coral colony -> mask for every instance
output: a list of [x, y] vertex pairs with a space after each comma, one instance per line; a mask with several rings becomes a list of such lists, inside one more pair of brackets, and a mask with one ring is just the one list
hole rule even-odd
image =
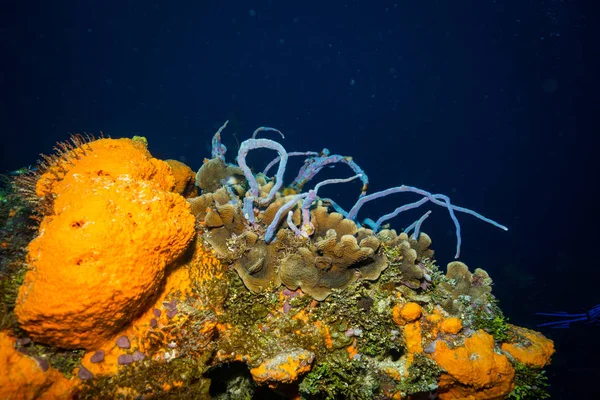
[[[304, 399], [453, 399], [546, 398], [544, 369], [554, 351], [552, 342], [537, 332], [508, 323], [492, 293], [492, 279], [482, 268], [472, 271], [461, 261], [450, 262], [443, 273], [434, 260], [430, 237], [421, 230], [430, 210], [399, 234], [386, 224], [400, 213], [431, 203], [446, 208], [456, 228], [456, 258], [460, 256], [461, 232], [457, 214], [466, 213], [503, 230], [508, 228], [471, 210], [454, 205], [447, 196], [404, 185], [368, 194], [368, 176], [351, 158], [324, 151], [289, 152], [276, 140], [256, 137], [262, 133], [284, 135], [274, 128], [260, 127], [240, 147], [235, 164], [227, 162], [221, 138], [226, 122], [212, 138], [212, 159], [206, 159], [196, 174], [182, 162], [152, 158], [145, 138], [122, 139], [73, 137], [37, 166], [11, 176], [12, 191], [5, 194], [0, 212], [2, 251], [0, 286], [4, 316], [0, 322], [0, 397], [37, 398], [195, 398], [250, 399], [268, 395]], [[403, 205], [375, 220], [358, 218], [362, 205], [391, 194], [407, 192], [421, 196], [420, 200]], [[363, 185], [354, 205], [348, 211], [318, 193], [323, 187], [357, 180]], [[262, 173], [254, 173], [245, 159], [255, 149], [271, 149], [276, 153]], [[342, 163], [352, 171], [348, 177], [318, 181], [317, 176], [323, 168]], [[306, 157], [302, 167], [289, 187], [282, 180], [290, 157]], [[302, 190], [308, 182], [316, 182], [311, 190]]]

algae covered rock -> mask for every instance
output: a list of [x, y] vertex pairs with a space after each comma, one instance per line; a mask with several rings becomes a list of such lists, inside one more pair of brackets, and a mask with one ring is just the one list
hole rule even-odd
[[[49, 354], [53, 346], [87, 351], [71, 351], [71, 360], [50, 380], [34, 370], [32, 390], [24, 380], [14, 380], [27, 391], [43, 393], [54, 379], [61, 388], [67, 376], [66, 395], [81, 398], [243, 398], [278, 395], [288, 398], [421, 399], [504, 398], [512, 392], [519, 374], [546, 366], [554, 350], [552, 342], [539, 333], [507, 324], [493, 295], [490, 276], [480, 268], [471, 272], [464, 263], [451, 262], [445, 275], [437, 267], [429, 236], [415, 228], [416, 234], [379, 228], [376, 224], [357, 220], [326, 199], [317, 198], [318, 184], [308, 192], [298, 193], [302, 185], [284, 188], [279, 175], [274, 178], [225, 162], [225, 149], [217, 132], [215, 158], [206, 160], [194, 178], [202, 195], [195, 196], [190, 169], [173, 161], [166, 163], [152, 158], [143, 141], [103, 139], [62, 147], [57, 157], [48, 157], [35, 182], [34, 195], [45, 205], [37, 237], [28, 244], [28, 267], [14, 310], [19, 322], [18, 340], [4, 340], [0, 332], [0, 352], [20, 366], [33, 367], [32, 359], [15, 356], [16, 343], [29, 343], [31, 354]], [[269, 140], [253, 141], [256, 134], [270, 129], [261, 127], [241, 149], [237, 160], [260, 145], [271, 146], [280, 154], [270, 165], [285, 164], [285, 154]], [[316, 163], [341, 159], [325, 152], [306, 161], [302, 171]], [[346, 179], [325, 181], [321, 184], [347, 182], [362, 175]], [[24, 373], [12, 368], [1, 379]], [[299, 178], [305, 184], [310, 174]]]

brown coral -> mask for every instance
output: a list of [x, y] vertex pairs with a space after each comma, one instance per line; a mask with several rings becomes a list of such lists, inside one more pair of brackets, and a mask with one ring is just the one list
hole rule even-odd
[[239, 206], [230, 200], [230, 196], [225, 189], [221, 189], [213, 193], [209, 193], [193, 198], [188, 199], [193, 213], [196, 217], [198, 223], [204, 234], [202, 236], [206, 244], [210, 246], [222, 260], [230, 263], [235, 261], [251, 246], [256, 242], [257, 236], [252, 232], [246, 230], [246, 225]]
[[200, 221], [204, 220], [207, 214], [214, 206], [227, 204], [231, 200], [225, 189], [222, 188], [213, 193], [208, 193], [195, 197], [186, 199], [190, 203], [192, 214]]
[[318, 206], [311, 212], [313, 224], [315, 228], [315, 236], [320, 237], [326, 236], [327, 232], [331, 229], [335, 230], [337, 234], [341, 236], [348, 235], [355, 235], [358, 231], [356, 224], [351, 220], [344, 218], [342, 214], [335, 212], [328, 212], [327, 208], [322, 206]]
[[263, 241], [252, 245], [246, 246], [251, 249], [233, 264], [233, 267], [242, 279], [246, 287], [253, 292], [257, 292], [265, 289], [269, 287], [277, 287], [281, 284], [277, 273], [277, 249], [275, 245], [266, 245]]
[[379, 276], [380, 271], [386, 267], [385, 260], [374, 252], [378, 246], [378, 242], [367, 238], [358, 243], [355, 236], [348, 234], [339, 237], [335, 229], [329, 229], [324, 237], [315, 239], [312, 248], [300, 248], [297, 253], [289, 255], [282, 259], [279, 274], [282, 282], [293, 291], [299, 287], [314, 298], [318, 300], [323, 300], [330, 294], [333, 289], [344, 289], [358, 278], [364, 266], [367, 276], [374, 279]]
[[[289, 288], [294, 290], [299, 287], [317, 300], [323, 300], [335, 289], [343, 289], [358, 279], [376, 280], [387, 267], [389, 261], [380, 250], [382, 242], [388, 247], [398, 247], [400, 266], [400, 271], [406, 282], [416, 282], [417, 288], [424, 276], [423, 271], [417, 264], [417, 260], [432, 256], [433, 252], [429, 248], [431, 242], [428, 236], [424, 234], [417, 240], [410, 239], [406, 234], [397, 235], [394, 231], [387, 230], [376, 236], [370, 229], [358, 228], [354, 222], [345, 218], [339, 213], [329, 213], [326, 208], [319, 205], [311, 213], [311, 220], [314, 226], [313, 238], [307, 242], [303, 242], [293, 237], [290, 230], [283, 228], [278, 231], [278, 239], [282, 234], [288, 246], [272, 243], [267, 246], [277, 246], [277, 251], [271, 251], [268, 258], [265, 250], [256, 249], [241, 258], [250, 256], [252, 260], [237, 260], [233, 267], [241, 274], [248, 287], [256, 286], [264, 288], [266, 283], [261, 279], [255, 284], [250, 284], [247, 280], [256, 271], [263, 271], [263, 260], [270, 259], [279, 264], [279, 279]], [[264, 224], [272, 223], [276, 213], [289, 198], [278, 198], [258, 218]], [[232, 235], [225, 234], [210, 242], [219, 253], [226, 253], [223, 243], [231, 239]], [[217, 216], [211, 217], [209, 213], [203, 213], [207, 226], [219, 226], [222, 222]], [[293, 215], [293, 221], [299, 224], [300, 214], [297, 209]], [[199, 209], [207, 205], [209, 201], [204, 201]], [[209, 239], [215, 235], [211, 232], [208, 236]], [[270, 271], [266, 276], [273, 276]], [[279, 285], [274, 280], [273, 285]], [[275, 267], [267, 269], [272, 271]]]
[[412, 289], [416, 289], [421, 288], [425, 279], [425, 271], [419, 263], [423, 260], [429, 259], [433, 257], [433, 250], [430, 250], [431, 240], [427, 234], [421, 233], [417, 241], [403, 232], [398, 235], [395, 230], [385, 229], [378, 233], [377, 237], [380, 238], [387, 250], [386, 254], [390, 257], [389, 261], [395, 265], [401, 277], [403, 284]]
[[243, 173], [240, 168], [226, 163], [219, 158], [214, 158], [209, 160], [206, 160], [199, 170], [196, 175], [196, 184], [203, 192], [214, 192], [223, 187], [223, 181], [230, 181], [235, 184], [243, 182], [245, 179]]
[[181, 195], [186, 198], [191, 197], [197, 196], [197, 190], [195, 186], [195, 179], [196, 175], [191, 168], [182, 162], [177, 160], [169, 159], [164, 161], [171, 167], [175, 182], [175, 186], [173, 191]]
[[469, 296], [472, 303], [483, 303], [487, 302], [487, 298], [491, 293], [491, 280], [488, 274], [483, 269], [477, 268], [472, 274], [465, 264], [459, 261], [455, 261], [448, 264], [446, 277], [449, 281], [441, 282], [439, 286], [440, 291], [446, 295], [446, 299], [441, 304], [446, 311], [454, 315], [458, 315], [465, 307], [464, 303], [460, 301], [461, 296]]

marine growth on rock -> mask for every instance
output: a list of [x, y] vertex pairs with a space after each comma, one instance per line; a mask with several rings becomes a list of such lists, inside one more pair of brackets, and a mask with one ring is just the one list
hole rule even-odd
[[[260, 127], [241, 145], [234, 164], [227, 161], [227, 148], [220, 142], [227, 123], [214, 135], [212, 153], [196, 173], [178, 161], [152, 158], [144, 138], [122, 139], [73, 137], [70, 142], [59, 143], [56, 154], [45, 156], [39, 167], [11, 181], [11, 202], [2, 203], [4, 257], [0, 277], [4, 315], [0, 327], [0, 398], [192, 398], [249, 399], [269, 395], [284, 398], [329, 399], [505, 399], [522, 384], [520, 376], [541, 376], [554, 351], [552, 342], [537, 332], [508, 324], [492, 293], [492, 278], [481, 268], [473, 270], [455, 260], [443, 272], [435, 262], [431, 238], [422, 231], [431, 209], [402, 232], [388, 226], [392, 218], [408, 210], [432, 204], [446, 210], [455, 225], [458, 258], [462, 239], [458, 216], [466, 213], [503, 230], [504, 226], [471, 210], [453, 204], [447, 196], [404, 185], [369, 194], [367, 175], [352, 158], [325, 150], [288, 152], [281, 143], [257, 135], [284, 135], [274, 128]], [[357, 219], [363, 204], [390, 194], [416, 192], [422, 199], [402, 205], [377, 219]], [[348, 211], [318, 193], [323, 186], [344, 184], [361, 181], [353, 207]], [[264, 173], [252, 170], [245, 157], [256, 148], [275, 151]], [[306, 157], [295, 179], [287, 185], [283, 179], [289, 157]], [[340, 178], [318, 181], [318, 173], [325, 167], [339, 164]], [[544, 379], [536, 383], [537, 396], [543, 396]], [[19, 218], [24, 213], [34, 218]]]

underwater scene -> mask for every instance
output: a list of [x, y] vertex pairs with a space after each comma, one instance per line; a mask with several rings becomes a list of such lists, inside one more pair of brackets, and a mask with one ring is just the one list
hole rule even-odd
[[356, 1], [294, 4], [283, 2], [67, 2], [60, 7], [42, 2], [33, 14], [26, 4], [9, 4], [1, 17], [0, 44], [4, 60], [0, 84], [4, 127], [0, 179], [0, 399], [442, 399], [598, 399], [600, 311], [599, 274], [595, 259], [599, 163], [594, 144], [598, 60], [592, 60], [595, 15], [583, 6], [562, 0], [453, 2]]

